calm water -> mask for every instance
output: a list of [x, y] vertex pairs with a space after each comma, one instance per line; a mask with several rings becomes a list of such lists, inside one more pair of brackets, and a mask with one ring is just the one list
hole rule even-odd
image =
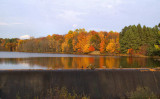
[[36, 53], [32, 53], [14, 52], [0, 52], [0, 69], [62, 69], [81, 68], [85, 68], [91, 64], [96, 65], [98, 69], [99, 68], [141, 68], [156, 67], [160, 67], [160, 62], [150, 58], [129, 57], [110, 56], [99, 56], [81, 55], [63, 54], [52, 54]]

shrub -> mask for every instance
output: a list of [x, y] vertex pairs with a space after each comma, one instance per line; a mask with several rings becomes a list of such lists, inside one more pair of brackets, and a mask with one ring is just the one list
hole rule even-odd
[[138, 87], [137, 86], [136, 91], [128, 93], [126, 94], [128, 94], [128, 98], [131, 99], [157, 99], [157, 97], [153, 92], [149, 91], [151, 90], [147, 87], [142, 88], [144, 87]]
[[87, 96], [83, 94], [84, 95], [80, 95], [76, 94], [75, 90], [74, 92], [74, 89], [72, 93], [68, 92], [67, 88], [65, 87], [61, 87], [63, 88], [56, 87], [54, 90], [50, 89], [47, 91], [47, 97], [44, 98], [47, 99], [90, 99], [90, 97], [87, 97]]

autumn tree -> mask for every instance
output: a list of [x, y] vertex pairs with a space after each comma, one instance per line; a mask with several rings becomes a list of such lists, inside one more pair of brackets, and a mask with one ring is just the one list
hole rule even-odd
[[17, 38], [13, 38], [11, 39], [5, 39], [3, 45], [4, 47], [10, 51], [16, 51], [17, 49], [18, 39]]
[[82, 53], [89, 53], [91, 51], [89, 49], [90, 45], [89, 44], [85, 44], [85, 46], [84, 46], [82, 51], [84, 52]]
[[89, 50], [90, 52], [95, 51], [95, 48], [91, 45], [89, 48]]
[[93, 35], [92, 36], [90, 40], [90, 44], [94, 46], [95, 50], [99, 50], [100, 48], [101, 39], [100, 38], [97, 32], [93, 31], [91, 31], [89, 32]]
[[77, 37], [78, 41], [78, 42], [76, 46], [77, 46], [78, 53], [79, 52], [83, 52], [83, 49], [88, 42], [86, 42], [87, 40], [87, 33], [85, 32], [79, 32], [78, 39]]
[[116, 49], [116, 45], [114, 39], [111, 39], [109, 43], [106, 48], [106, 51], [109, 53], [114, 53]]
[[106, 45], [107, 39], [106, 38], [107, 32], [104, 32], [100, 31], [99, 34], [100, 40], [101, 38], [100, 48], [100, 52], [103, 53], [105, 52], [106, 47], [107, 43]]

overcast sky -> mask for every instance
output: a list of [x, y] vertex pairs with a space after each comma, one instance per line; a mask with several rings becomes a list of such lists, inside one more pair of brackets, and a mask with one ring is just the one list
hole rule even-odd
[[135, 24], [136, 25], [139, 23], [147, 26], [152, 27], [160, 23], [160, 0], [0, 0], [0, 38], [28, 38], [29, 36], [40, 37], [49, 35], [54, 34], [66, 34], [69, 30], [73, 30], [77, 28], [85, 28], [88, 32], [89, 30], [104, 31], [109, 31], [111, 30], [120, 32], [123, 27], [126, 26]]

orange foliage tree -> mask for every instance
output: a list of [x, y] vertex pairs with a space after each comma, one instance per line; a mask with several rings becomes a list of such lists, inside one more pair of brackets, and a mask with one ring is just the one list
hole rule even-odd
[[93, 51], [99, 51], [102, 53], [104, 53], [106, 51], [110, 53], [117, 53], [119, 48], [119, 33], [111, 31], [109, 32], [102, 31], [98, 32], [94, 31], [93, 30], [88, 32], [84, 29], [77, 29], [73, 31], [71, 29], [67, 34], [63, 35], [53, 34], [54, 35], [49, 35], [46, 37], [36, 38], [32, 38], [24, 40], [14, 39], [0, 39], [0, 45], [2, 50], [2, 46], [3, 47], [10, 50], [16, 51], [35, 52], [62, 52], [87, 53]]
[[103, 53], [104, 53], [105, 49], [105, 42], [103, 41], [101, 41], [100, 46], [100, 52]]

